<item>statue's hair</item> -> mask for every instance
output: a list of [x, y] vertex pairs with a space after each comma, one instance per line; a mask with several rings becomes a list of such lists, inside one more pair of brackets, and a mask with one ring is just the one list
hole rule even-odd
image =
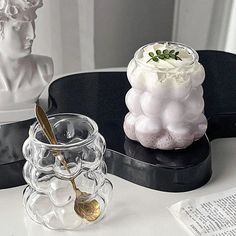
[[35, 11], [43, 5], [42, 0], [0, 0], [0, 39], [5, 37], [4, 36], [4, 23], [10, 20], [11, 19], [13, 19], [21, 21], [30, 21], [35, 20], [37, 16]]
[[42, 5], [42, 0], [0, 0], [0, 21], [5, 21], [8, 19], [14, 19], [22, 21], [29, 21], [34, 20], [37, 16], [35, 12], [37, 8], [41, 7], [43, 4]]

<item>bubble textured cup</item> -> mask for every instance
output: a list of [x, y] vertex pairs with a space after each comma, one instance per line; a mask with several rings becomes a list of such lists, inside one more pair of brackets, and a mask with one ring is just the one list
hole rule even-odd
[[[28, 137], [23, 146], [23, 152], [24, 156], [27, 160], [23, 170], [23, 174], [28, 186], [24, 191], [23, 200], [26, 211], [31, 219], [51, 229], [66, 230], [75, 230], [92, 223], [97, 222], [103, 218], [110, 200], [113, 188], [111, 183], [106, 177], [106, 165], [104, 161], [103, 156], [105, 149], [105, 140], [98, 132], [98, 128], [95, 122], [88, 117], [76, 114], [57, 114], [48, 117], [58, 142], [58, 146], [49, 144], [38, 122], [34, 123], [30, 128]], [[76, 194], [70, 179], [74, 179], [77, 188], [82, 192], [86, 193], [87, 199], [83, 199], [86, 202], [95, 200], [99, 203], [101, 215], [94, 221], [88, 221], [77, 214], [74, 209]], [[66, 169], [55, 153], [59, 153], [67, 163], [68, 169]]]
[[[198, 62], [199, 58], [197, 52], [193, 49], [185, 45], [179, 43], [171, 42], [161, 43], [152, 43], [144, 46], [137, 51], [134, 57], [130, 62], [127, 69], [127, 77], [132, 87], [127, 93], [125, 99], [129, 112], [125, 118], [123, 127], [126, 135], [132, 140], [138, 141], [145, 147], [156, 149], [168, 150], [175, 149], [182, 149], [192, 144], [192, 142], [199, 139], [205, 134], [207, 127], [207, 120], [203, 113], [204, 109], [203, 90], [202, 86], [205, 76], [205, 72], [203, 66]], [[147, 60], [151, 51], [154, 56], [157, 47], [173, 48], [181, 53], [177, 56], [181, 57], [182, 51], [185, 58], [181, 60], [168, 59], [155, 61], [151, 60], [149, 64]]]

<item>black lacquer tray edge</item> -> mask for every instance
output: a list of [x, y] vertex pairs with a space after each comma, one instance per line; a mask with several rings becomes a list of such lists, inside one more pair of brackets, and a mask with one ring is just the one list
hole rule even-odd
[[[235, 123], [236, 117], [236, 112], [231, 112], [229, 113], [220, 113], [212, 115], [208, 118], [208, 128], [207, 133], [210, 141], [212, 141], [219, 138], [234, 137], [236, 136], [236, 127]], [[25, 160], [17, 161], [0, 165], [0, 179], [8, 178], [12, 169], [13, 176], [16, 177], [9, 181], [9, 184], [0, 182], [0, 188], [6, 188], [13, 187], [21, 185], [25, 183], [22, 177], [21, 173], [23, 164], [24, 164]], [[114, 172], [108, 162], [108, 168], [110, 172], [138, 184], [151, 188], [156, 189], [155, 186], [146, 186], [145, 183], [141, 184], [137, 181], [133, 180], [126, 176], [122, 176], [118, 173]], [[57, 80], [50, 85], [49, 92], [49, 113], [53, 113], [55, 109], [53, 99], [50, 94], [50, 88]], [[210, 174], [209, 178], [201, 184], [200, 183], [199, 187], [204, 184], [210, 179]], [[34, 119], [31, 119], [26, 121], [33, 123]], [[91, 74], [91, 72], [81, 73], [82, 74]], [[146, 163], [138, 161], [142, 165]], [[112, 73], [110, 72], [98, 72], [101, 73]], [[209, 51], [199, 51], [203, 53], [205, 52], [209, 52]], [[116, 151], [113, 153], [120, 155]], [[111, 72], [114, 73], [123, 73], [121, 72]], [[109, 159], [112, 156], [109, 154]], [[216, 53], [222, 53], [221, 51]], [[136, 161], [133, 158], [132, 161]], [[215, 51], [210, 51], [211, 53]], [[235, 57], [232, 53], [231, 55]], [[225, 127], [226, 124], [227, 130]], [[210, 154], [209, 157], [210, 159]], [[190, 190], [192, 189], [187, 189]]]

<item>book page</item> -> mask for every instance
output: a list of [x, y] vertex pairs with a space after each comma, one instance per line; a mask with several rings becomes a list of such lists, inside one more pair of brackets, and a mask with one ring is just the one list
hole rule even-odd
[[172, 214], [176, 219], [186, 230], [190, 235], [199, 236], [205, 235], [208, 236], [236, 236], [236, 188], [222, 192], [205, 196], [191, 200], [185, 200], [172, 205], [169, 209]]

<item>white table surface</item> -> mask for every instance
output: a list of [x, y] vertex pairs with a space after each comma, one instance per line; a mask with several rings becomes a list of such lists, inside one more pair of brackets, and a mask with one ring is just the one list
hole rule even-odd
[[[132, 183], [112, 175], [108, 175], [114, 186], [113, 198], [106, 216], [102, 221], [89, 227], [79, 231], [53, 231], [39, 225], [30, 220], [24, 212], [22, 204], [22, 193], [25, 186], [0, 190], [0, 236], [72, 236], [76, 235], [85, 236], [116, 236], [120, 235], [125, 236], [186, 236], [188, 235], [168, 211], [168, 207], [177, 202], [185, 199], [197, 197], [225, 190], [236, 186], [236, 138], [220, 139], [212, 142], [212, 151], [213, 173], [211, 180], [205, 186], [193, 191], [182, 193], [167, 193], [149, 189]], [[45, 108], [47, 105], [47, 94], [46, 89], [41, 99], [41, 103]], [[125, 68], [119, 68], [117, 69], [105, 69], [100, 71], [125, 71]], [[55, 79], [62, 76], [57, 76]]]
[[236, 186], [236, 138], [222, 139], [213, 141], [212, 148], [213, 175], [211, 179], [205, 186], [193, 191], [182, 193], [169, 193], [157, 191], [142, 187], [112, 175], [108, 175], [109, 179], [114, 183], [114, 191], [113, 198], [106, 216], [102, 221], [80, 231], [55, 231], [49, 230], [31, 221], [28, 217], [24, 215], [24, 210], [22, 204], [22, 193], [24, 186], [4, 190], [0, 190], [0, 236], [72, 236], [76, 235], [85, 236], [116, 236], [120, 235], [125, 236], [184, 236], [188, 235], [183, 229], [175, 220], [169, 212], [168, 207], [177, 202], [189, 198], [193, 198], [225, 190]]

